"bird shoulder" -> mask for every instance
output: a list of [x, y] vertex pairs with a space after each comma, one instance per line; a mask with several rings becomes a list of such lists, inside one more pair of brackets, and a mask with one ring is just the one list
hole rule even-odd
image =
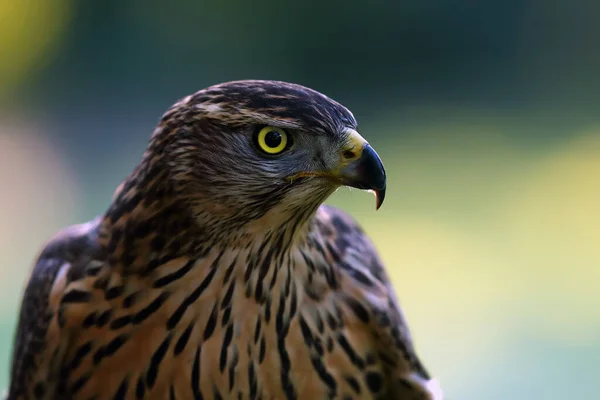
[[323, 238], [326, 251], [330, 256], [329, 261], [333, 265], [338, 276], [339, 288], [334, 294], [341, 304], [347, 305], [354, 317], [347, 329], [354, 331], [354, 336], [367, 338], [377, 352], [376, 357], [381, 360], [386, 390], [388, 394], [401, 398], [411, 398], [417, 394], [419, 398], [435, 400], [442, 399], [442, 395], [436, 381], [432, 379], [418, 358], [412, 339], [407, 320], [401, 308], [390, 280], [375, 246], [360, 226], [351, 216], [340, 210], [329, 206], [322, 206], [317, 215], [316, 227]]
[[60, 232], [45, 245], [34, 263], [23, 294], [15, 341], [15, 346], [12, 358], [12, 371], [8, 395], [8, 399], [12, 400], [24, 398], [56, 398], [62, 357], [68, 345], [68, 334], [64, 328], [63, 307], [65, 303], [79, 301], [85, 294], [74, 291], [66, 294], [66, 289], [71, 281], [75, 280], [84, 273], [84, 267], [94, 264], [91, 261], [94, 238], [93, 233], [96, 221], [85, 224], [72, 226]]

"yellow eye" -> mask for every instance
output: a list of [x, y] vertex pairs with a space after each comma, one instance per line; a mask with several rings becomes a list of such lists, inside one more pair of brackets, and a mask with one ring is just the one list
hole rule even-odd
[[260, 149], [265, 152], [269, 154], [274, 155], [280, 153], [287, 148], [288, 144], [288, 136], [286, 132], [282, 129], [270, 126], [266, 126], [260, 130], [257, 136], [257, 143]]

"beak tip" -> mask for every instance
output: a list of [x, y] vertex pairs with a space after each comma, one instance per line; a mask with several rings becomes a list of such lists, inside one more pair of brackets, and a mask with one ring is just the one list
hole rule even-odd
[[376, 199], [376, 211], [378, 211], [382, 205], [384, 201], [385, 197], [386, 190], [384, 187], [383, 189], [374, 191]]

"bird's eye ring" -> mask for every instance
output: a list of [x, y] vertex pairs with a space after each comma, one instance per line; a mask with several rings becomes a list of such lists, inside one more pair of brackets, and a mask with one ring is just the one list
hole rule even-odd
[[291, 141], [289, 140], [288, 135], [283, 129], [271, 126], [266, 126], [261, 129], [256, 136], [256, 142], [259, 148], [264, 152], [271, 155], [275, 155], [281, 153], [287, 148]]

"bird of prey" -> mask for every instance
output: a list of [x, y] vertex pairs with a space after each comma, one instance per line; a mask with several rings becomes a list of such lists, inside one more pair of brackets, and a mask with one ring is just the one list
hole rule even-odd
[[65, 229], [42, 249], [25, 289], [16, 335], [8, 399], [441, 399], [443, 394], [416, 354], [407, 324], [375, 247], [350, 215], [322, 203], [341, 185], [374, 191], [378, 208], [385, 199], [386, 177], [381, 158], [358, 132], [356, 120], [348, 109], [317, 91], [286, 82], [246, 80], [214, 85], [178, 101], [162, 117], [138, 166], [117, 189], [106, 212], [90, 222]]

